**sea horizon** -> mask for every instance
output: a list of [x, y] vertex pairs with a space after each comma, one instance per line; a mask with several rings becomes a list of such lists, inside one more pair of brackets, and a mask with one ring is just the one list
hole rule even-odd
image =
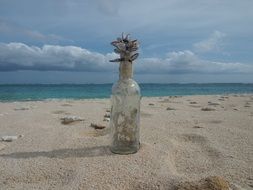
[[[27, 84], [0, 84], [0, 102], [19, 101], [36, 101], [52, 99], [79, 99], [110, 98], [111, 92], [111, 88], [114, 83], [95, 84], [91, 83], [87, 84], [76, 84], [71, 83], [59, 84], [31, 84], [25, 83]], [[199, 95], [212, 95], [235, 94], [249, 94], [253, 93], [253, 83], [140, 83], [141, 93], [142, 97], [151, 97], [174, 96]]]
[[[0, 87], [2, 85], [99, 85], [114, 84], [114, 82], [108, 83], [110, 82], [105, 82], [107, 83], [0, 83]], [[151, 83], [153, 82], [138, 82], [138, 84], [253, 84], [253, 82], [201, 82], [188, 82], [190, 83], [184, 82], [175, 82], [169, 83], [157, 82]]]

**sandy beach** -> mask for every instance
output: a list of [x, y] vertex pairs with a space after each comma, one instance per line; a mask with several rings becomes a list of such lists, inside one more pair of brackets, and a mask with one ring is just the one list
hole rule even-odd
[[[228, 181], [232, 189], [253, 189], [253, 94], [243, 95], [225, 95], [183, 96], [142, 98], [141, 107], [141, 147], [138, 153], [130, 155], [120, 155], [112, 154], [109, 149], [109, 122], [104, 120], [104, 116], [110, 108], [110, 99], [74, 100], [56, 100], [17, 102], [0, 102], [0, 136], [13, 135], [19, 137], [11, 142], [0, 141], [0, 189], [59, 189], [63, 190], [78, 189], [82, 190], [97, 189], [179, 189], [180, 185], [186, 182], [195, 182], [209, 176], [219, 176]], [[81, 120], [64, 125], [60, 119], [67, 116], [77, 116]], [[90, 123], [106, 126], [102, 129], [94, 129]]]

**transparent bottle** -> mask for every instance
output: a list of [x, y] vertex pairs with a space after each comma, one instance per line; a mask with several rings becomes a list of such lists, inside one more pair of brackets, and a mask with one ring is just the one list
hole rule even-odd
[[127, 154], [136, 153], [140, 146], [139, 138], [140, 122], [140, 100], [141, 98], [139, 85], [132, 79], [133, 74], [132, 67], [132, 62], [128, 61], [121, 61], [120, 63], [119, 76], [119, 80], [114, 84], [112, 88], [111, 103], [111, 117], [110, 121], [111, 137], [111, 151], [114, 153], [123, 154]]

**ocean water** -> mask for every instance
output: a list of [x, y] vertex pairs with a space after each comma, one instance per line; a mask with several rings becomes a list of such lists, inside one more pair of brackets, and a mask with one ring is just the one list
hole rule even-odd
[[[56, 99], [79, 99], [102, 98], [110, 98], [112, 84], [37, 84], [11, 85], [7, 85], [0, 85], [0, 101], [24, 101], [33, 100]], [[249, 93], [253, 93], [253, 84], [230, 83], [218, 84], [140, 84], [142, 96], [150, 97], [161, 96], [184, 95], [201, 95], [224, 94], [232, 94]]]

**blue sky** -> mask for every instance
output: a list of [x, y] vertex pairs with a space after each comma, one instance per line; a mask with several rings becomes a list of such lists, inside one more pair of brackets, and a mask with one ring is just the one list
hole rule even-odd
[[124, 31], [140, 41], [140, 56], [134, 64], [135, 77], [138, 82], [184, 83], [191, 82], [253, 82], [253, 0], [247, 0], [197, 0], [193, 1], [185, 0], [134, 0], [95, 0], [91, 1], [85, 0], [0, 0], [0, 83], [104, 83], [113, 82], [118, 79], [118, 64], [108, 61], [118, 56], [112, 52], [113, 48], [110, 43]]

